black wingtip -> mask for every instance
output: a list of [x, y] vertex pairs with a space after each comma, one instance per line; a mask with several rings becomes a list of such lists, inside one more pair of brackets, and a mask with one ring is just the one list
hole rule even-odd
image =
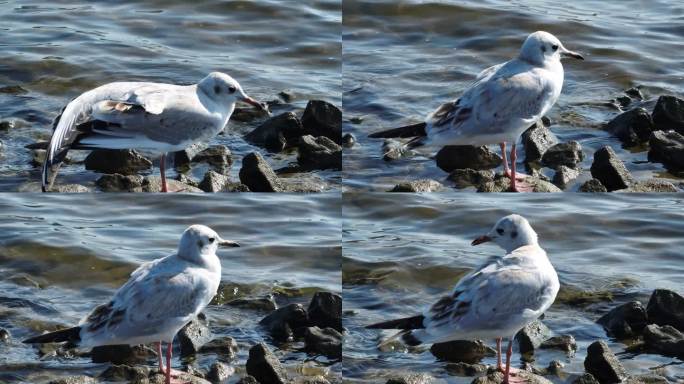
[[36, 336], [23, 340], [22, 343], [29, 344], [44, 343], [63, 342], [67, 342], [76, 343], [80, 341], [80, 333], [81, 327], [73, 327], [71, 328], [65, 329]]
[[415, 329], [423, 329], [424, 327], [423, 323], [424, 319], [424, 315], [419, 315], [411, 317], [404, 318], [382, 322], [366, 326], [365, 328], [370, 329], [402, 329], [406, 330]]
[[367, 136], [370, 138], [399, 138], [422, 137], [427, 136], [426, 128], [427, 124], [424, 122], [414, 124], [397, 128], [390, 129], [372, 133]]

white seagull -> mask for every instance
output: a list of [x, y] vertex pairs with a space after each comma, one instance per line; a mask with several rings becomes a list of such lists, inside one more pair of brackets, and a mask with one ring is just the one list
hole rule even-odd
[[235, 108], [237, 101], [242, 101], [266, 111], [267, 107], [247, 95], [238, 82], [228, 75], [220, 72], [212, 72], [197, 84], [187, 86], [161, 83], [137, 82], [115, 82], [103, 85], [82, 94], [68, 104], [54, 121], [53, 130], [42, 172], [42, 187], [44, 192], [53, 184], [49, 174], [56, 171], [70, 149], [138, 149], [161, 154], [160, 167], [162, 182], [162, 193], [167, 191], [165, 172], [165, 153], [182, 150], [194, 143], [212, 138], [224, 128]]
[[[504, 383], [510, 383], [512, 345], [515, 334], [526, 325], [540, 317], [553, 303], [559, 289], [558, 277], [544, 250], [539, 246], [537, 236], [527, 220], [521, 216], [513, 214], [500, 219], [489, 232], [473, 241], [472, 246], [493, 241], [507, 252], [504, 256], [490, 257], [486, 262], [460, 280], [449, 295], [442, 297], [421, 315], [374, 324], [366, 327], [376, 329], [403, 329], [398, 335], [411, 346], [423, 343], [439, 343], [453, 340], [472, 339], [497, 339], [497, 368], [505, 374]], [[501, 362], [501, 341], [503, 337], [509, 337], [505, 370]]]
[[[546, 114], [556, 102], [561, 92], [564, 78], [564, 72], [560, 57], [571, 57], [583, 60], [583, 56], [565, 48], [557, 38], [548, 32], [538, 31], [529, 35], [523, 44], [518, 57], [506, 62], [492, 66], [482, 71], [459, 99], [443, 104], [428, 116], [425, 122], [399, 128], [374, 133], [369, 137], [404, 137], [417, 136], [406, 145], [412, 147], [424, 145], [431, 147], [440, 147], [448, 145], [482, 145], [499, 144], [501, 148], [505, 174], [511, 179], [511, 189], [517, 192], [516, 179], [516, 142], [522, 133]], [[506, 142], [511, 143], [511, 166], [509, 170], [506, 156]]]
[[[221, 278], [221, 263], [216, 254], [218, 246], [239, 247], [237, 242], [222, 239], [212, 228], [201, 225], [192, 225], [185, 230], [181, 237], [177, 253], [143, 264], [131, 274], [130, 278], [114, 295], [108, 303], [97, 307], [79, 322], [78, 326], [26, 339], [23, 343], [46, 343], [67, 341], [84, 348], [107, 345], [135, 345], [156, 342], [157, 346], [159, 369], [166, 377], [166, 384], [171, 384], [171, 371], [172, 343], [174, 337], [180, 329], [199, 314], [209, 303], [216, 294]], [[162, 361], [162, 344], [167, 341], [166, 370]]]

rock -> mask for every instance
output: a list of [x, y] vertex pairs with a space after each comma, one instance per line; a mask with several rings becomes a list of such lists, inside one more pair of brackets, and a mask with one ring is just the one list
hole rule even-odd
[[594, 376], [589, 373], [585, 373], [573, 380], [572, 384], [600, 384], [599, 381], [594, 378]]
[[562, 377], [565, 373], [563, 372], [564, 364], [557, 360], [552, 360], [549, 364], [545, 370], [545, 374], [548, 375], [553, 375], [558, 377]]
[[383, 141], [382, 149], [383, 155], [383, 161], [390, 161], [397, 160], [407, 155], [410, 151], [407, 146], [403, 143], [395, 139], [387, 139]]
[[342, 334], [332, 328], [326, 328], [322, 329], [316, 326], [306, 328], [304, 334], [305, 346], [307, 351], [319, 353], [331, 358], [340, 359], [342, 356]]
[[324, 376], [318, 375], [316, 376], [300, 376], [296, 377], [292, 383], [295, 384], [330, 384], [330, 380], [329, 382]]
[[341, 142], [342, 132], [341, 128], [342, 122], [342, 111], [335, 106], [322, 100], [310, 100], [307, 104], [301, 119], [305, 134], [309, 134], [316, 137], [321, 136], [325, 136], [339, 144]]
[[535, 320], [535, 321], [527, 325], [516, 334], [515, 338], [518, 342], [520, 354], [534, 353], [534, 350], [540, 346], [550, 335], [550, 329], [539, 320]]
[[[196, 187], [189, 185], [183, 183], [179, 181], [167, 178], [167, 187], [169, 191], [174, 192], [188, 192], [192, 193], [203, 192], [202, 190]], [[146, 176], [143, 180], [142, 184], [142, 188], [143, 192], [148, 192], [157, 193], [161, 191], [161, 176]]]
[[142, 185], [144, 178], [139, 175], [124, 175], [116, 173], [117, 174], [106, 174], [101, 176], [95, 183], [101, 191], [106, 192], [142, 192]]
[[501, 164], [502, 158], [498, 155], [490, 151], [488, 147], [484, 146], [479, 147], [465, 145], [461, 146], [446, 146], [439, 150], [435, 157], [437, 165], [439, 168], [449, 173], [456, 169], [466, 169], [485, 170], [495, 168]]
[[204, 143], [194, 143], [182, 150], [173, 153], [174, 165], [175, 168], [183, 172], [187, 172], [189, 169], [192, 161], [195, 156], [203, 150], [207, 148], [207, 145]]
[[[502, 174], [500, 173], [495, 175], [495, 177], [493, 181], [486, 182], [478, 186], [478, 192], [505, 192], [509, 191], [510, 185], [510, 179]], [[538, 177], [528, 176], [523, 180], [531, 186], [533, 192], [561, 192], [563, 191], [553, 184]]]
[[597, 323], [603, 326], [606, 331], [612, 336], [619, 338], [623, 338], [632, 337], [641, 334], [644, 328], [647, 324], [647, 319], [646, 310], [639, 301], [633, 301], [614, 308], [597, 320]]
[[553, 178], [553, 184], [557, 186], [562, 189], [564, 189], [574, 180], [579, 177], [580, 171], [577, 169], [568, 167], [562, 164], [556, 171]]
[[233, 162], [232, 153], [225, 145], [213, 145], [197, 153], [192, 159], [192, 163], [207, 163], [215, 172], [222, 174], [226, 174], [228, 173]]
[[267, 297], [252, 299], [247, 298], [235, 299], [228, 302], [225, 304], [227, 305], [245, 309], [267, 311], [273, 311], [277, 309], [276, 304], [272, 296]]
[[664, 355], [676, 357], [684, 360], [684, 334], [672, 326], [668, 325], [663, 326], [659, 326], [655, 324], [650, 324], [643, 329], [644, 342], [649, 351], [655, 351]]
[[577, 350], [577, 344], [575, 338], [571, 335], [561, 335], [552, 337], [542, 342], [539, 348], [544, 349], [556, 349], [561, 350], [565, 352], [569, 355], [573, 355]]
[[649, 113], [643, 108], [635, 108], [619, 115], [605, 125], [605, 129], [623, 142], [626, 146], [633, 146], [648, 141], [654, 126], [653, 121]]
[[617, 156], [611, 147], [605, 146], [595, 152], [593, 162], [591, 166], [591, 173], [593, 177], [597, 179], [606, 187], [607, 191], [612, 191], [626, 188], [635, 182], [634, 178], [626, 168], [624, 164]]
[[259, 384], [259, 382], [252, 376], [248, 375], [243, 377], [236, 383], [239, 384]]
[[578, 190], [580, 192], [608, 192], [608, 191], [604, 185], [598, 180], [592, 178], [581, 185]]
[[206, 379], [212, 383], [217, 384], [221, 383], [236, 372], [234, 368], [220, 361], [215, 361], [210, 367], [209, 371], [206, 375]]
[[650, 323], [654, 323], [658, 325], [671, 325], [680, 331], [684, 332], [684, 298], [675, 292], [667, 289], [656, 289], [652, 294], [647, 305], [647, 315]]
[[137, 382], [145, 380], [149, 375], [150, 371], [148, 367], [144, 366], [113, 365], [111, 365], [103, 372], [98, 377], [107, 381], [122, 382], [126, 381], [129, 382]]
[[142, 345], [135, 346], [123, 345], [111, 345], [107, 346], [100, 346], [92, 348], [91, 353], [91, 359], [93, 363], [103, 363], [110, 362], [113, 364], [132, 364], [141, 363], [145, 361], [149, 358], [156, 355], [155, 351]]
[[309, 180], [305, 179], [301, 180], [285, 181], [282, 179], [284, 184], [282, 192], [293, 193], [319, 193], [324, 191], [329, 188], [326, 183], [326, 182], [320, 179], [314, 180]]
[[[178, 372], [177, 382], [188, 384], [211, 384], [210, 382], [200, 377], [198, 377], [186, 372]], [[165, 384], [165, 376], [156, 370], [152, 371], [148, 379], [149, 380], [141, 380], [139, 384]]]
[[239, 349], [237, 344], [233, 338], [229, 336], [226, 336], [214, 339], [205, 344], [200, 348], [200, 352], [205, 353], [214, 353], [218, 355], [223, 361], [232, 361], [237, 357], [237, 353]]
[[226, 192], [250, 192], [250, 188], [245, 185], [239, 182], [232, 182], [228, 181], [225, 186], [223, 191]]
[[628, 188], [617, 191], [618, 192], [632, 192], [639, 193], [662, 192], [679, 192], [676, 186], [670, 182], [665, 180], [659, 179], [647, 179], [649, 180], [639, 181], [633, 184]]
[[650, 148], [648, 154], [649, 161], [654, 161], [661, 162], [670, 170], [677, 172], [684, 171], [684, 137], [682, 134], [672, 131], [654, 131], [649, 138]]
[[[524, 370], [519, 370], [516, 375], [516, 377], [521, 379], [527, 384], [552, 384], [552, 382], [546, 379], [541, 376], [535, 374]], [[504, 374], [498, 371], [494, 371], [486, 376], [481, 376], [473, 380], [470, 384], [499, 384], [503, 383]]]
[[633, 99], [639, 100], [643, 100], [644, 99], [643, 95], [638, 87], [634, 87], [627, 89], [625, 92], [626, 95]]
[[330, 292], [320, 291], [314, 294], [308, 307], [308, 317], [310, 324], [322, 328], [331, 327], [342, 333], [342, 296]]
[[112, 174], [118, 173], [124, 175], [134, 175], [142, 171], [147, 170], [152, 168], [152, 161], [144, 157], [134, 150], [129, 149], [123, 150], [118, 150], [98, 149], [91, 152], [84, 160], [85, 168], [99, 173]]
[[493, 170], [485, 170], [463, 169], [456, 169], [450, 173], [447, 179], [455, 184], [456, 188], [466, 188], [472, 186], [477, 187], [485, 183], [494, 181], [495, 173]]
[[9, 331], [3, 328], [0, 328], [0, 343], [7, 343], [10, 341], [11, 337]]
[[252, 152], [244, 157], [242, 161], [242, 167], [239, 173], [240, 181], [250, 189], [250, 191], [257, 192], [279, 192], [283, 190], [283, 184], [263, 157], [258, 152]]
[[657, 375], [651, 374], [642, 374], [640, 375], [630, 375], [627, 379], [623, 381], [623, 384], [671, 384], [665, 377]]
[[432, 377], [426, 374], [411, 373], [400, 376], [394, 377], [387, 380], [386, 384], [427, 384], [432, 382]]
[[584, 366], [586, 371], [594, 376], [601, 384], [614, 383], [619, 383], [627, 377], [627, 373], [618, 359], [609, 348], [605, 342], [600, 340], [593, 343], [587, 348], [587, 355], [584, 361]]
[[570, 141], [565, 143], [559, 143], [552, 146], [545, 151], [542, 157], [542, 164], [551, 168], [557, 169], [562, 165], [572, 168], [576, 168], [577, 166], [584, 158], [581, 145], [575, 141]]
[[46, 157], [46, 153], [48, 152], [44, 149], [35, 149], [31, 150], [31, 164], [35, 167], [40, 167], [44, 164]]
[[475, 376], [487, 372], [487, 366], [483, 364], [470, 364], [462, 362], [456, 363], [448, 363], [445, 368], [449, 374], [460, 376]]
[[492, 348], [487, 346], [480, 340], [470, 341], [472, 340], [457, 340], [446, 342], [433, 344], [430, 350], [434, 356], [441, 360], [452, 362], [463, 362], [472, 364], [477, 363], [485, 357], [490, 356], [496, 356], [496, 351]]
[[525, 150], [525, 162], [531, 162], [541, 160], [543, 155], [549, 148], [558, 143], [558, 139], [556, 137], [547, 126], [540, 122], [537, 122], [525, 131], [522, 135], [522, 140]]
[[292, 146], [296, 145], [299, 137], [303, 135], [304, 129], [301, 122], [293, 112], [286, 112], [268, 119], [251, 132], [244, 136], [245, 140], [251, 143], [265, 148], [270, 152], [280, 152], [288, 146]]
[[197, 319], [193, 319], [180, 330], [176, 336], [180, 346], [180, 353], [181, 357], [191, 356], [199, 352], [202, 346], [211, 340], [211, 332], [206, 323]]
[[285, 370], [278, 359], [268, 348], [265, 344], [261, 343], [252, 347], [249, 351], [249, 356], [246, 365], [246, 370], [249, 375], [254, 377], [260, 384], [284, 384], [288, 382], [287, 376]]
[[631, 104], [632, 100], [629, 96], [618, 96], [616, 99], [616, 100], [619, 104], [621, 108], [625, 108]]
[[346, 133], [342, 138], [342, 146], [346, 148], [351, 148], [355, 145], [356, 141], [356, 139], [354, 135], [350, 133]]
[[264, 327], [267, 331], [275, 340], [282, 341], [286, 341], [293, 337], [295, 329], [306, 327], [309, 324], [307, 312], [301, 304], [291, 304], [278, 309], [262, 319], [259, 324]]
[[76, 376], [70, 376], [50, 381], [48, 384], [96, 384], [99, 382], [95, 379], [87, 376], [81, 375]]
[[435, 192], [440, 190], [443, 188], [442, 184], [435, 180], [429, 179], [423, 179], [419, 180], [411, 181], [401, 183], [394, 186], [389, 192], [409, 192], [413, 193], [422, 192]]
[[62, 184], [60, 185], [53, 185], [49, 192], [64, 193], [87, 193], [91, 192], [91, 189], [85, 186], [78, 184]]
[[210, 170], [205, 173], [203, 180], [199, 184], [199, 188], [206, 192], [218, 192], [222, 191], [225, 187], [228, 181], [228, 177], [218, 173], [212, 170]]
[[674, 130], [684, 135], [684, 100], [678, 98], [673, 96], [664, 95], [659, 97], [652, 113], [653, 122], [656, 130], [664, 130], [662, 131]]
[[316, 137], [306, 135], [299, 138], [299, 154], [297, 159], [298, 163], [303, 170], [332, 169], [337, 170], [341, 170], [342, 166], [342, 147], [330, 139], [324, 136]]

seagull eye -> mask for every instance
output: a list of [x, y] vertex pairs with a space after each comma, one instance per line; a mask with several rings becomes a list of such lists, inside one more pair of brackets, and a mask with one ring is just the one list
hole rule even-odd
[[553, 46], [551, 47], [553, 51], [558, 51], [556, 50], [560, 47], [559, 46], [554, 44], [555, 45], [551, 45]]
[[212, 237], [208, 239], [210, 243], [212, 243], [216, 240], [214, 239], [216, 238]]
[[234, 86], [229, 86], [228, 88], [228, 92], [232, 94], [236, 92], [236, 87]]
[[216, 85], [214, 87], [214, 92], [217, 94], [219, 94], [221, 90], [220, 86]]
[[503, 235], [504, 234], [504, 230], [501, 228], [499, 228], [496, 230], [499, 235]]

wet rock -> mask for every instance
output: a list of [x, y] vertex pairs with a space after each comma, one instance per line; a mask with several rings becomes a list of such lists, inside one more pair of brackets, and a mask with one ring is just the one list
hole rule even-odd
[[199, 182], [195, 179], [192, 177], [182, 173], [178, 174], [177, 175], [176, 180], [184, 184], [199, 188]]
[[411, 373], [400, 376], [394, 377], [387, 380], [386, 384], [427, 384], [432, 382], [432, 377], [426, 374]]
[[203, 180], [199, 184], [199, 188], [206, 192], [218, 192], [222, 191], [225, 187], [228, 181], [228, 177], [218, 173], [212, 170], [210, 170], [205, 173]]
[[232, 182], [228, 181], [225, 186], [223, 191], [226, 192], [250, 192], [250, 188], [245, 185], [239, 182]]
[[304, 135], [299, 140], [299, 154], [297, 160], [301, 168], [305, 170], [328, 169], [341, 170], [342, 164], [342, 147], [330, 139], [324, 136], [316, 137], [309, 135]]
[[49, 384], [96, 384], [99, 382], [95, 379], [87, 376], [81, 375], [76, 376], [70, 376], [50, 381]]
[[581, 185], [578, 190], [580, 192], [608, 192], [608, 191], [604, 185], [598, 180], [592, 178]]
[[[186, 192], [193, 193], [204, 192], [198, 188], [191, 185], [185, 184], [179, 181], [171, 179], [167, 179], [167, 187], [170, 192]], [[143, 180], [142, 184], [142, 188], [143, 192], [149, 192], [156, 193], [161, 191], [161, 176], [146, 176]]]
[[356, 139], [354, 135], [350, 133], [346, 133], [342, 138], [342, 146], [346, 148], [351, 148], [355, 145], [356, 141]]
[[259, 324], [264, 327], [269, 334], [276, 340], [281, 341], [286, 341], [292, 338], [298, 328], [302, 328], [307, 326], [309, 322], [307, 312], [301, 304], [290, 304], [278, 309], [262, 319]]
[[299, 137], [303, 135], [304, 129], [301, 122], [293, 112], [287, 112], [268, 119], [251, 132], [244, 136], [245, 140], [253, 144], [266, 148], [268, 151], [278, 153], [287, 147], [296, 145]]
[[643, 100], [644, 99], [643, 95], [638, 87], [634, 87], [627, 89], [625, 92], [626, 95], [633, 99], [639, 100]]
[[314, 294], [308, 307], [308, 317], [310, 324], [322, 328], [331, 327], [342, 333], [342, 296], [330, 292], [320, 291]]
[[31, 164], [35, 167], [39, 167], [43, 165], [45, 161], [47, 151], [44, 149], [33, 149], [35, 150], [31, 150]]
[[684, 137], [682, 134], [672, 131], [654, 131], [649, 138], [650, 148], [648, 154], [649, 161], [662, 162], [669, 170], [677, 172], [684, 170]]
[[550, 334], [550, 329], [539, 320], [535, 320], [535, 321], [527, 325], [516, 334], [515, 338], [518, 343], [520, 353], [523, 354], [534, 353], [534, 350], [540, 346], [544, 340], [548, 338]]
[[623, 384], [670, 384], [670, 382], [664, 377], [658, 375], [650, 374], [644, 374], [640, 375], [630, 375], [627, 379], [623, 381]]
[[466, 188], [472, 186], [476, 186], [476, 187], [488, 182], [493, 182], [495, 177], [495, 172], [492, 170], [485, 170], [463, 169], [458, 169], [451, 172], [447, 178], [447, 180], [451, 181], [455, 184], [456, 188]]
[[604, 341], [596, 341], [589, 346], [587, 350], [587, 355], [584, 362], [584, 366], [586, 371], [594, 376], [601, 384], [614, 383], [619, 383], [627, 377], [626, 371], [618, 359], [609, 348]]
[[650, 323], [654, 323], [658, 325], [671, 325], [680, 331], [684, 332], [684, 298], [675, 292], [667, 289], [656, 289], [652, 294], [647, 305], [647, 314]]
[[619, 104], [621, 108], [625, 108], [629, 106], [630, 103], [631, 105], [632, 100], [630, 97], [626, 96], [618, 96], [616, 99], [617, 103]]
[[574, 180], [579, 177], [580, 171], [577, 169], [568, 167], [562, 164], [556, 171], [553, 178], [553, 184], [557, 186], [562, 189], [564, 189]]
[[215, 172], [222, 174], [227, 174], [233, 162], [232, 153], [225, 145], [213, 145], [197, 153], [192, 159], [192, 163], [207, 163]]
[[684, 100], [678, 98], [674, 96], [664, 95], [659, 97], [652, 113], [653, 120], [656, 130], [662, 130], [666, 131], [670, 130], [674, 130], [684, 135]]
[[10, 341], [11, 337], [10, 332], [3, 328], [0, 328], [0, 343], [7, 343]]
[[[530, 384], [552, 384], [552, 382], [546, 379], [541, 376], [535, 374], [524, 370], [519, 370], [516, 375], [516, 377], [521, 378], [525, 383]], [[482, 376], [475, 379], [470, 384], [499, 384], [503, 383], [504, 375], [503, 373], [497, 371], [490, 373], [486, 376]]]
[[603, 326], [606, 331], [612, 336], [620, 338], [632, 337], [641, 333], [647, 324], [647, 319], [646, 310], [639, 301], [633, 301], [614, 308], [597, 320], [597, 323]]
[[180, 345], [180, 354], [182, 358], [196, 354], [201, 348], [205, 344], [211, 340], [211, 331], [204, 321], [200, 321], [199, 319], [193, 319], [179, 331], [176, 337]]
[[218, 361], [213, 363], [210, 367], [209, 371], [206, 375], [206, 379], [212, 383], [217, 384], [221, 383], [235, 373], [235, 368], [232, 367], [222, 362]]
[[232, 361], [237, 357], [237, 353], [239, 349], [237, 344], [233, 338], [229, 336], [225, 336], [218, 338], [214, 339], [205, 344], [200, 348], [200, 352], [205, 353], [214, 353], [218, 355], [222, 360], [227, 361]]
[[287, 179], [281, 179], [284, 183], [282, 192], [295, 193], [319, 193], [324, 191], [329, 188], [326, 183], [322, 180], [300, 180], [290, 181], [286, 182]]
[[84, 163], [87, 170], [95, 171], [100, 173], [111, 174], [117, 173], [125, 175], [133, 175], [152, 168], [152, 161], [144, 157], [134, 150], [129, 149], [123, 150], [117, 150], [99, 149], [93, 151], [85, 158]]
[[250, 191], [257, 192], [279, 192], [283, 190], [283, 184], [270, 166], [262, 156], [256, 152], [252, 152], [244, 157], [242, 161], [242, 167], [239, 173], [240, 181], [250, 189]]
[[78, 184], [62, 184], [60, 185], [53, 185], [49, 192], [62, 193], [87, 193], [91, 192], [91, 189], [85, 186]]
[[239, 384], [259, 384], [259, 382], [252, 376], [248, 375], [243, 377], [236, 383]]
[[545, 370], [545, 374], [547, 375], [551, 375], [559, 377], [563, 377], [565, 374], [563, 371], [564, 365], [563, 363], [557, 360], [552, 360], [546, 368]]
[[539, 121], [533, 125], [522, 134], [522, 140], [525, 150], [525, 162], [531, 162], [541, 160], [543, 155], [547, 150], [558, 142], [558, 140], [555, 135], [551, 132], [549, 128]]
[[576, 140], [563, 143], [559, 143], [552, 146], [545, 151], [542, 157], [542, 164], [551, 168], [557, 169], [562, 165], [572, 168], [576, 168], [577, 166], [584, 158], [581, 145]]
[[232, 300], [226, 303], [226, 305], [232, 306], [245, 309], [265, 311], [273, 311], [277, 309], [276, 304], [272, 296], [267, 297], [259, 298], [244, 298]]
[[124, 381], [135, 382], [146, 380], [149, 375], [150, 371], [148, 367], [144, 366], [115, 365], [114, 365], [112, 365], [100, 374], [99, 378], [107, 381], [122, 382]]
[[561, 335], [552, 337], [542, 342], [539, 348], [544, 349], [554, 349], [561, 350], [565, 352], [569, 355], [573, 355], [577, 350], [577, 344], [575, 338], [571, 335]]
[[324, 377], [320, 375], [316, 376], [299, 376], [295, 378], [292, 382], [294, 384], [330, 384], [330, 381], [329, 381]]
[[118, 174], [106, 174], [101, 176], [95, 183], [100, 190], [106, 192], [142, 192], [142, 185], [144, 178], [139, 175], [124, 175], [116, 173]]
[[265, 344], [261, 343], [252, 347], [249, 351], [249, 356], [246, 365], [246, 370], [249, 375], [254, 377], [260, 384], [284, 384], [288, 382], [287, 376], [285, 370], [278, 359], [268, 348]]
[[93, 363], [104, 363], [109, 362], [115, 364], [134, 364], [146, 361], [147, 359], [156, 355], [155, 351], [147, 347], [140, 345], [136, 346], [122, 345], [112, 345], [108, 346], [100, 346], [92, 348], [91, 353], [91, 359]]
[[409, 181], [398, 184], [393, 187], [389, 192], [408, 192], [412, 193], [423, 192], [433, 192], [441, 190], [443, 188], [442, 184], [435, 180], [429, 179], [420, 179], [422, 180]]
[[591, 166], [591, 173], [593, 177], [597, 179], [606, 187], [607, 191], [613, 191], [626, 188], [635, 182], [631, 174], [627, 169], [624, 164], [617, 156], [611, 147], [605, 146], [595, 152], [593, 162]]
[[617, 191], [618, 192], [634, 192], [638, 193], [663, 192], [679, 192], [676, 186], [670, 182], [665, 180], [659, 179], [649, 179], [647, 180], [639, 181], [633, 184], [628, 188]]
[[175, 152], [172, 154], [174, 161], [174, 167], [182, 172], [187, 172], [189, 169], [192, 161], [195, 156], [203, 150], [207, 148], [207, 145], [204, 143], [195, 143], [191, 145], [180, 151]]
[[407, 146], [403, 143], [395, 139], [387, 139], [383, 141], [382, 149], [383, 157], [383, 161], [390, 161], [397, 160], [407, 155], [410, 151]]
[[304, 334], [305, 346], [308, 351], [322, 354], [330, 358], [334, 358], [338, 359], [342, 357], [342, 334], [332, 328], [320, 328], [316, 326], [306, 328]]
[[648, 141], [654, 126], [651, 116], [645, 108], [635, 108], [619, 115], [605, 125], [605, 129], [623, 142], [626, 146], [633, 146]]
[[599, 381], [594, 378], [594, 376], [589, 373], [585, 373], [573, 380], [572, 384], [600, 384]]
[[470, 341], [472, 340], [457, 340], [446, 342], [433, 344], [430, 350], [434, 356], [441, 360], [453, 362], [477, 363], [485, 357], [490, 356], [496, 356], [496, 351], [492, 348], [487, 346], [480, 340]]
[[[179, 372], [177, 382], [181, 382], [185, 384], [211, 384], [210, 382], [200, 377], [198, 377], [186, 372]], [[157, 371], [152, 371], [148, 379], [149, 380], [141, 380], [140, 384], [165, 384], [165, 376]]]
[[458, 362], [456, 363], [448, 363], [445, 368], [449, 374], [460, 376], [475, 376], [487, 372], [487, 366], [483, 364], [470, 364], [462, 362]]
[[439, 168], [449, 173], [456, 169], [466, 169], [485, 170], [495, 168], [501, 164], [502, 158], [495, 153], [490, 151], [488, 147], [484, 146], [479, 147], [465, 145], [461, 146], [446, 146], [439, 150], [435, 157], [437, 165]]
[[[478, 188], [478, 192], [505, 192], [509, 191], [510, 185], [510, 179], [502, 174], [500, 173], [495, 175], [495, 177], [493, 181], [482, 183]], [[524, 180], [524, 182], [530, 185], [533, 192], [561, 192], [563, 191], [553, 184], [538, 177], [528, 176]]]
[[309, 134], [316, 137], [321, 136], [325, 136], [339, 144], [341, 143], [342, 132], [341, 128], [342, 124], [342, 111], [335, 106], [322, 100], [310, 100], [307, 104], [301, 119], [305, 134]]
[[644, 328], [643, 333], [645, 346], [651, 351], [655, 351], [664, 355], [676, 357], [684, 359], [684, 334], [672, 326], [668, 325], [663, 326], [659, 326], [655, 324], [650, 324]]

